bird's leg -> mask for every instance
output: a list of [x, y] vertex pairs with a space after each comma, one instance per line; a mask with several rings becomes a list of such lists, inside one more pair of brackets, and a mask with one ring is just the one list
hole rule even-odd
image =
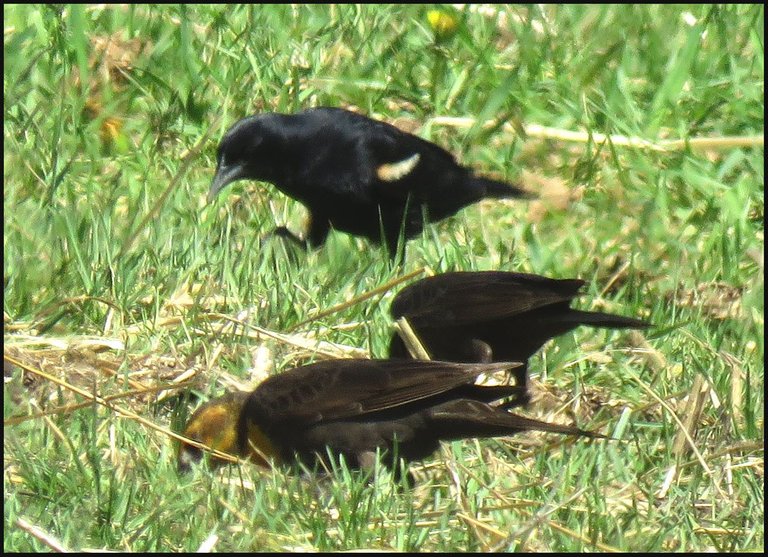
[[308, 246], [306, 241], [301, 239], [284, 226], [278, 226], [270, 232], [261, 237], [262, 243], [267, 241], [274, 237], [282, 238], [292, 242], [305, 251]]
[[309, 224], [305, 242], [310, 247], [316, 248], [320, 246], [325, 242], [330, 231], [330, 221], [323, 215], [314, 214], [310, 213], [308, 220], [309, 220]]
[[326, 240], [330, 230], [330, 223], [327, 218], [310, 214], [308, 220], [308, 229], [305, 239], [300, 238], [284, 226], [279, 226], [262, 238], [263, 241], [275, 236], [289, 240], [304, 250], [321, 246]]
[[[415, 484], [415, 480], [406, 460], [391, 458], [391, 462], [386, 462], [391, 472], [393, 481], [400, 487], [404, 487], [411, 490]], [[374, 474], [375, 468], [379, 460], [379, 455], [374, 451], [362, 451], [355, 454], [357, 466], [369, 474], [370, 482], [374, 482]]]
[[530, 401], [531, 397], [528, 388], [528, 380], [527, 361], [524, 361], [522, 366], [513, 370], [517, 386], [521, 388], [521, 394], [518, 399], [519, 404], [523, 406], [527, 405]]
[[396, 234], [389, 234], [384, 236], [384, 244], [389, 256], [391, 262], [402, 267], [405, 262], [405, 250], [406, 238], [398, 230]]
[[375, 451], [362, 451], [355, 454], [356, 463], [358, 467], [367, 471], [373, 471], [376, 465], [377, 456]]

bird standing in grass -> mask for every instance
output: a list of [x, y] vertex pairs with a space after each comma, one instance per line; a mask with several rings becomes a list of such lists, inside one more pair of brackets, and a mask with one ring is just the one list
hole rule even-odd
[[244, 118], [230, 128], [219, 145], [216, 172], [209, 191], [209, 201], [229, 184], [242, 178], [271, 182], [284, 193], [305, 205], [310, 214], [310, 226], [303, 241], [281, 226], [276, 231], [279, 235], [291, 238], [306, 246], [318, 247], [324, 243], [331, 228], [385, 243], [391, 257], [395, 258], [399, 238], [409, 239], [421, 232], [425, 220], [435, 222], [455, 214], [460, 209], [485, 198], [506, 198], [529, 197], [525, 191], [505, 183], [475, 175], [471, 170], [458, 164], [451, 154], [434, 144], [390, 125], [343, 109], [326, 107], [310, 109], [293, 115], [270, 113]]
[[[555, 279], [529, 274], [495, 271], [478, 272], [452, 272], [425, 278], [402, 289], [393, 300], [389, 311], [394, 318], [406, 318], [431, 358], [457, 362], [519, 361], [524, 364], [515, 370], [517, 385], [524, 388], [527, 384], [527, 361], [546, 341], [583, 325], [616, 329], [649, 327], [648, 323], [641, 320], [599, 312], [574, 310], [569, 305], [585, 282], [578, 279]], [[408, 358], [410, 355], [402, 339], [395, 333], [390, 341], [389, 355], [393, 358]]]
[[[184, 435], [207, 444], [213, 448], [262, 463], [272, 460], [278, 463], [301, 462], [310, 466], [327, 462], [328, 455], [343, 456], [349, 467], [372, 467], [378, 448], [385, 456], [385, 464], [398, 472], [396, 456], [406, 462], [423, 459], [438, 449], [440, 441], [507, 436], [530, 430], [594, 437], [603, 435], [568, 426], [548, 423], [514, 414], [508, 410], [518, 406], [521, 389], [516, 386], [485, 386], [473, 384], [479, 375], [515, 368], [519, 363], [464, 364], [434, 361], [344, 359], [325, 361], [292, 369], [267, 379], [249, 395], [228, 395], [202, 406], [188, 422]], [[202, 456], [199, 450], [182, 443], [179, 455], [179, 466], [183, 470]]]

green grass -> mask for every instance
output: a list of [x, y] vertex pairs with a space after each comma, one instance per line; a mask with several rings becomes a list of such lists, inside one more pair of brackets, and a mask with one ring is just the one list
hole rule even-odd
[[[215, 533], [215, 551], [388, 549], [434, 551], [515, 550], [542, 551], [745, 551], [763, 547], [764, 148], [752, 147], [656, 152], [607, 144], [562, 142], [512, 133], [505, 127], [462, 129], [430, 123], [435, 116], [460, 116], [511, 123], [517, 131], [530, 124], [647, 139], [763, 135], [764, 122], [764, 10], [762, 6], [508, 6], [492, 17], [471, 10], [456, 12], [456, 33], [436, 40], [422, 6], [4, 6], [4, 11], [4, 278], [5, 352], [84, 389], [106, 395], [128, 390], [128, 378], [147, 386], [166, 383], [191, 367], [197, 371], [194, 393], [208, 398], [229, 389], [228, 378], [248, 383], [256, 349], [270, 349], [267, 365], [279, 371], [314, 357], [309, 351], [212, 322], [211, 312], [239, 318], [270, 331], [317, 337], [383, 357], [390, 332], [388, 293], [303, 325], [304, 319], [422, 266], [435, 270], [502, 269], [589, 280], [581, 306], [646, 317], [657, 326], [645, 335], [651, 354], [633, 347], [629, 336], [581, 329], [554, 342], [531, 363], [541, 382], [586, 426], [599, 426], [622, 441], [586, 442], [539, 435], [449, 444], [420, 470], [417, 489], [397, 491], [383, 471], [370, 480], [340, 468], [326, 478], [241, 467], [180, 477], [174, 472], [174, 443], [166, 436], [98, 405], [5, 427], [4, 550], [37, 552], [46, 546], [20, 527], [19, 519], [35, 525], [71, 549], [193, 551]], [[418, 122], [418, 134], [451, 150], [467, 165], [539, 191], [546, 181], [575, 192], [566, 208], [535, 209], [538, 203], [483, 203], [435, 225], [409, 244], [405, 269], [392, 269], [381, 248], [336, 232], [322, 250], [305, 255], [258, 239], [277, 223], [301, 230], [304, 209], [267, 185], [240, 181], [207, 207], [204, 199], [213, 173], [217, 140], [238, 117], [267, 110], [289, 112], [315, 105], [352, 106], [384, 120]], [[5, 383], [5, 418], [85, 400], [17, 368]], [[178, 430], [197, 404], [187, 396], [142, 396], [116, 401], [156, 424]], [[684, 419], [692, 413], [685, 398], [698, 375], [709, 389], [691, 434], [702, 459], [676, 441], [681, 429], [657, 396]], [[99, 39], [116, 38], [114, 51], [97, 55]], [[110, 74], [103, 63], [129, 59]], [[84, 336], [102, 343], [84, 348]], [[118, 121], [117, 134], [102, 137]], [[105, 348], [107, 338], [124, 344]]]

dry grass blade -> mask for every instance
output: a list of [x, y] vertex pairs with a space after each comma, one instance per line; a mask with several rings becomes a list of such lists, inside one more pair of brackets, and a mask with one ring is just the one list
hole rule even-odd
[[397, 332], [403, 340], [411, 356], [420, 360], [430, 360], [432, 359], [428, 352], [421, 342], [409, 323], [405, 317], [401, 317], [395, 322], [394, 326]]
[[[92, 405], [92, 401], [82, 403], [63, 406], [44, 411], [38, 412], [28, 415], [11, 417], [4, 420], [3, 426], [17, 425], [26, 421], [43, 417], [60, 414], [67, 414]], [[173, 385], [161, 385], [140, 389], [136, 389], [116, 394], [103, 397], [105, 401], [112, 401], [135, 396], [139, 396], [153, 392], [176, 390], [189, 387], [191, 385], [190, 381]]]
[[333, 314], [355, 305], [372, 297], [385, 292], [398, 285], [422, 274], [426, 271], [426, 267], [422, 267], [405, 275], [404, 275], [391, 280], [369, 291], [340, 304], [338, 304], [320, 312], [304, 320], [292, 327], [289, 331], [293, 331], [309, 323]]
[[457, 512], [456, 516], [475, 529], [475, 531], [482, 530], [494, 536], [499, 539], [504, 539], [507, 534], [495, 528], [488, 524], [470, 516], [462, 512]]
[[565, 500], [556, 505], [551, 505], [547, 508], [538, 512], [525, 524], [515, 531], [511, 533], [492, 549], [492, 551], [499, 551], [510, 544], [514, 540], [519, 539], [523, 544], [526, 537], [540, 524], [548, 521], [547, 517], [561, 508], [565, 507], [580, 497], [587, 489], [582, 488]]
[[[532, 124], [524, 126], [525, 136], [530, 137], [580, 143], [593, 142], [599, 144], [608, 142], [617, 147], [626, 147], [661, 152], [679, 151], [688, 148], [704, 150], [721, 150], [746, 147], [764, 147], [764, 135], [751, 136], [707, 137], [651, 141], [642, 138], [619, 135], [611, 135], [567, 130]], [[447, 126], [468, 129], [475, 125], [475, 119], [470, 117], [456, 117], [438, 116], [431, 119], [429, 123], [440, 126]], [[508, 123], [503, 123], [501, 128], [505, 133], [515, 134], [514, 127]], [[484, 123], [482, 127], [487, 128], [499, 127], [497, 122], [489, 121]]]
[[622, 551], [613, 547], [597, 541], [594, 541], [579, 533], [565, 527], [551, 520], [547, 519], [546, 522], [548, 526], [574, 539], [576, 539], [589, 545], [592, 545], [601, 551], [609, 553], [618, 553]]
[[[236, 318], [224, 314], [212, 313], [206, 315], [208, 317], [221, 319], [250, 330], [254, 333], [252, 337], [258, 339], [265, 337], [276, 340], [288, 345], [310, 351], [313, 353], [320, 354], [329, 358], [365, 358], [369, 356], [367, 351], [354, 347], [324, 341], [296, 334], [292, 335], [276, 332], [246, 323]], [[195, 332], [203, 335], [208, 332], [200, 330]]]
[[627, 273], [627, 272], [631, 265], [631, 261], [627, 260], [622, 264], [620, 268], [613, 273], [600, 293], [600, 298], [604, 297], [606, 293], [610, 292], [616, 282], [623, 280]]
[[46, 532], [22, 518], [18, 518], [15, 523], [18, 527], [27, 532], [36, 539], [56, 552], [63, 553], [69, 553], [70, 551], [58, 540]]
[[177, 440], [213, 453], [217, 457], [230, 462], [241, 462], [238, 458], [228, 454], [211, 448], [194, 440], [189, 439], [170, 430], [162, 427], [131, 411], [111, 403], [101, 396], [95, 395], [39, 370], [25, 364], [5, 354], [4, 358], [12, 364], [44, 379], [54, 383], [62, 387], [101, 405], [106, 407], [122, 416], [129, 418], [151, 429]]
[[628, 332], [629, 345], [637, 349], [632, 352], [642, 359], [654, 372], [660, 372], [669, 367], [667, 360], [663, 353], [654, 348], [640, 331], [633, 330]]
[[704, 402], [709, 393], [710, 388], [701, 374], [697, 374], [694, 379], [693, 385], [687, 402], [681, 410], [681, 414], [684, 416], [683, 425], [683, 429], [679, 430], [673, 444], [673, 454], [679, 457], [683, 455], [686, 444], [686, 431], [689, 437], [692, 437], [696, 426], [702, 413]]
[[631, 370], [627, 369], [626, 373], [637, 382], [639, 386], [657, 401], [661, 406], [665, 408], [679, 426], [687, 442], [696, 456], [705, 472], [711, 477], [713, 473], [700, 452], [685, 426], [672, 408], [637, 376]]
[[205, 539], [196, 552], [199, 553], [208, 553], [212, 552], [215, 546], [219, 539], [219, 536], [213, 533]]
[[735, 426], [738, 428], [742, 427], [745, 422], [744, 405], [744, 398], [746, 374], [739, 360], [732, 354], [724, 350], [720, 350], [719, 354], [723, 360], [730, 368], [731, 388], [731, 400], [730, 409]]

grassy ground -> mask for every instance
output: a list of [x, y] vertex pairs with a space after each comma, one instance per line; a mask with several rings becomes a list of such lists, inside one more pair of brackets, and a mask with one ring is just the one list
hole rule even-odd
[[[316, 549], [639, 551], [755, 550], [763, 546], [764, 152], [762, 141], [729, 142], [726, 138], [764, 134], [764, 9], [760, 6], [543, 6], [455, 11], [456, 28], [431, 27], [424, 6], [87, 7], [6, 5], [4, 43], [4, 352], [53, 379], [7, 368], [4, 395], [4, 550], [44, 550], [44, 534], [71, 549], [194, 551], [207, 541], [217, 551]], [[246, 466], [176, 475], [172, 438], [151, 426], [177, 430], [199, 401], [300, 363], [331, 354], [384, 356], [390, 327], [387, 311], [393, 290], [326, 315], [320, 313], [421, 267], [432, 270], [503, 269], [590, 280], [580, 306], [645, 317], [657, 325], [644, 336], [581, 330], [560, 339], [535, 358], [537, 408], [547, 417], [600, 429], [622, 440], [596, 443], [534, 434], [489, 441], [452, 443], [416, 471], [419, 487], [398, 492], [383, 471], [370, 481], [340, 469], [327, 478], [293, 476]], [[219, 137], [238, 117], [267, 110], [291, 111], [314, 105], [350, 106], [413, 131], [448, 148], [467, 164], [540, 193], [539, 202], [484, 202], [430, 228], [409, 244], [405, 269], [391, 269], [381, 249], [338, 232], [324, 249], [305, 255], [258, 239], [277, 223], [301, 230], [304, 210], [268, 185], [240, 181], [209, 206], [205, 201]], [[114, 400], [122, 415], [60, 387], [54, 377], [101, 397], [166, 385], [185, 376], [192, 384], [163, 395], [148, 391]], [[712, 144], [689, 143], [664, 151], [589, 140], [598, 133], [650, 140], [715, 138]], [[554, 139], [535, 126], [585, 132], [586, 141]], [[444, 116], [469, 117], [469, 127], [446, 123]], [[686, 422], [692, 440], [687, 441], [677, 418]]]

